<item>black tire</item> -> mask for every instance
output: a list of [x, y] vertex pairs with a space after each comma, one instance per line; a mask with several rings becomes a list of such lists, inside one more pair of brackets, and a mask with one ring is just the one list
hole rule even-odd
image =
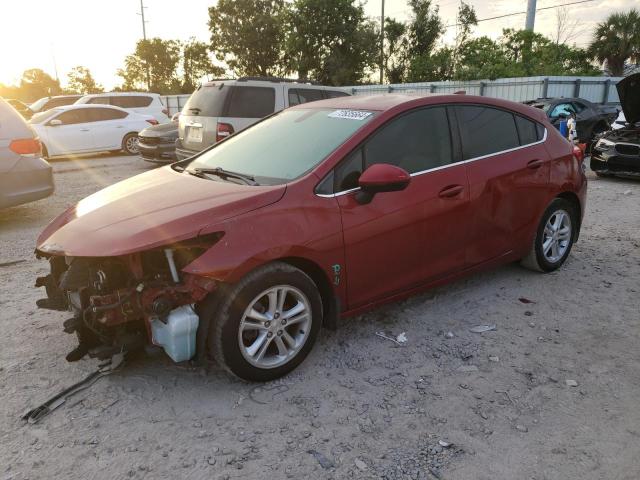
[[[311, 350], [320, 331], [322, 320], [322, 304], [318, 288], [311, 278], [300, 270], [285, 263], [275, 262], [257, 269], [246, 276], [236, 284], [223, 286], [219, 291], [204, 300], [200, 308], [200, 320], [209, 322], [208, 344], [209, 350], [220, 365], [232, 374], [244, 380], [264, 382], [276, 379], [285, 375], [297, 367], [306, 357]], [[291, 287], [304, 296], [310, 309], [311, 319], [307, 334], [296, 353], [284, 363], [268, 367], [260, 367], [249, 362], [241, 349], [240, 343], [245, 341], [239, 332], [245, 312], [253, 302], [269, 289], [283, 286]], [[276, 347], [274, 335], [267, 350]], [[293, 325], [281, 328], [299, 328]]]
[[602, 172], [597, 172], [596, 170], [595, 174], [599, 177], [604, 178], [610, 177], [610, 175]]
[[[570, 252], [577, 235], [578, 221], [578, 214], [573, 204], [562, 198], [555, 198], [544, 212], [539, 225], [530, 251], [527, 256], [520, 261], [523, 266], [532, 270], [543, 272], [550, 272], [559, 268], [566, 260]], [[545, 228], [552, 217], [559, 214], [561, 212], [567, 213], [570, 223], [568, 244], [564, 247], [560, 247], [565, 249], [560, 258], [554, 258], [543, 251], [543, 243], [549, 237], [545, 232]], [[551, 253], [548, 249], [547, 253]]]
[[122, 149], [126, 154], [131, 155], [136, 155], [139, 153], [138, 144], [138, 135], [135, 133], [129, 133], [124, 136], [122, 143]]

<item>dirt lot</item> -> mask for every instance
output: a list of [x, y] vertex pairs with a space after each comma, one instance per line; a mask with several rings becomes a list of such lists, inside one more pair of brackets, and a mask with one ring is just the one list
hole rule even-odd
[[[46, 273], [47, 264], [32, 257], [35, 238], [44, 225], [69, 204], [106, 185], [150, 168], [135, 157], [102, 157], [55, 163], [57, 191], [53, 198], [0, 212], [0, 319], [5, 333], [0, 339], [0, 479], [105, 478], [263, 478], [510, 479], [640, 479], [640, 182], [590, 177], [588, 210], [580, 240], [565, 266], [556, 273], [541, 276], [512, 265], [472, 277], [360, 317], [345, 320], [337, 332], [325, 332], [311, 355], [294, 374], [268, 385], [247, 385], [222, 373], [214, 364], [205, 371], [172, 364], [166, 356], [142, 357], [84, 391], [33, 427], [19, 420], [22, 413], [96, 369], [96, 360], [67, 364], [63, 356], [74, 347], [74, 338], [61, 332], [62, 313], [36, 310], [34, 301], [43, 294], [32, 286], [36, 276]], [[406, 331], [407, 343], [401, 346], [374, 334], [382, 329], [396, 335]], [[495, 324], [497, 330], [479, 334], [469, 329], [480, 324]]]

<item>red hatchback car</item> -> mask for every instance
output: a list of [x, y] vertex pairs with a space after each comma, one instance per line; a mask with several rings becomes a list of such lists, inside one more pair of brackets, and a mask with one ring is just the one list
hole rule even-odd
[[71, 311], [74, 315], [64, 322], [65, 331], [78, 333], [79, 346], [66, 357], [72, 362], [88, 354], [102, 358], [150, 343], [162, 346], [173, 360], [204, 359], [208, 350], [224, 368], [244, 379], [263, 381], [280, 377], [295, 368], [310, 351], [322, 326], [335, 327], [338, 317], [354, 314], [487, 267], [517, 260], [544, 273], [561, 267], [578, 237], [584, 211], [587, 184], [581, 157], [537, 109], [508, 101], [464, 95], [425, 96], [382, 95], [338, 98], [296, 106], [269, 117], [192, 158], [130, 178], [96, 193], [64, 212], [47, 227], [38, 239], [37, 256], [49, 258], [52, 274], [38, 278], [37, 285], [46, 287], [48, 297], [37, 301], [40, 307]]

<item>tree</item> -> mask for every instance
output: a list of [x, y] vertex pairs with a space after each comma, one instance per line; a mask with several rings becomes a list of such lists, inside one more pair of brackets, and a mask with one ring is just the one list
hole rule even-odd
[[286, 55], [289, 60], [289, 70], [296, 71], [301, 78], [311, 78], [329, 85], [346, 85], [358, 83], [368, 76], [376, 65], [378, 57], [379, 33], [374, 25], [365, 15], [362, 5], [352, 0], [295, 0], [288, 16], [288, 36], [286, 42]]
[[236, 75], [248, 75], [271, 76], [283, 73], [284, 58], [283, 53], [283, 45], [285, 36], [284, 27], [284, 22], [287, 5], [283, 0], [219, 0], [218, 4], [209, 8], [209, 20], [208, 25], [211, 32], [211, 49], [218, 60], [225, 62]]
[[62, 91], [58, 80], [55, 80], [41, 69], [34, 68], [24, 71], [20, 83], [21, 98], [27, 101], [34, 101], [42, 97], [59, 95]]
[[577, 30], [580, 25], [579, 19], [570, 20], [569, 15], [569, 9], [566, 7], [555, 9], [556, 17], [556, 22], [553, 40], [556, 45], [564, 44], [568, 44], [577, 37], [579, 32]]
[[454, 46], [450, 71], [448, 76], [451, 78], [455, 75], [453, 73], [459, 69], [459, 51], [464, 48], [468, 41], [471, 34], [471, 30], [473, 26], [477, 26], [477, 16], [473, 7], [461, 1], [458, 11], [457, 20], [457, 27], [459, 27], [456, 37]]
[[640, 61], [640, 14], [638, 10], [632, 9], [625, 13], [618, 13], [610, 15], [605, 21], [598, 24], [594, 33], [593, 39], [588, 50], [591, 56], [601, 62], [606, 62], [607, 68], [612, 75], [617, 76], [623, 75], [625, 62], [630, 59]]
[[408, 41], [406, 37], [407, 30], [406, 25], [391, 18], [386, 18], [384, 32], [385, 36], [384, 51], [384, 61], [385, 76], [390, 84], [403, 82], [406, 74], [407, 62], [407, 53]]
[[100, 93], [105, 90], [98, 84], [92, 76], [88, 68], [81, 66], [75, 66], [68, 74], [68, 89], [76, 93], [83, 94]]
[[218, 66], [214, 66], [209, 56], [208, 47], [205, 43], [197, 41], [192, 37], [188, 42], [184, 43], [182, 47], [182, 63], [183, 79], [181, 89], [183, 93], [192, 93], [196, 87], [199, 79], [209, 74], [216, 76], [224, 75], [224, 69]]
[[125, 58], [125, 68], [118, 70], [117, 74], [124, 79], [122, 90], [144, 90], [145, 86], [148, 91], [167, 94], [179, 92], [179, 82], [176, 72], [180, 57], [180, 45], [178, 41], [172, 40], [163, 40], [158, 37], [146, 40], [137, 41], [135, 52]]
[[501, 44], [485, 36], [472, 39], [461, 46], [458, 52], [458, 65], [453, 77], [458, 80], [493, 79], [513, 76], [517, 76], [517, 72], [514, 71], [512, 62], [507, 58]]
[[438, 39], [444, 31], [444, 27], [440, 18], [438, 6], [432, 6], [431, 0], [410, 0], [409, 4], [413, 12], [411, 21], [408, 25], [408, 47], [409, 63], [407, 80], [411, 82], [446, 79], [446, 63], [451, 61], [451, 49], [443, 49], [439, 52], [435, 52]]

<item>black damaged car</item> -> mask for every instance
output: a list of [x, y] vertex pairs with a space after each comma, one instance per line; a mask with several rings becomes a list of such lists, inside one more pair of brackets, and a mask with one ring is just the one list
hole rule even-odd
[[616, 84], [622, 108], [627, 123], [625, 127], [604, 133], [596, 142], [592, 150], [590, 165], [591, 169], [599, 176], [615, 175], [634, 176], [640, 177], [640, 73], [636, 73], [625, 78]]

